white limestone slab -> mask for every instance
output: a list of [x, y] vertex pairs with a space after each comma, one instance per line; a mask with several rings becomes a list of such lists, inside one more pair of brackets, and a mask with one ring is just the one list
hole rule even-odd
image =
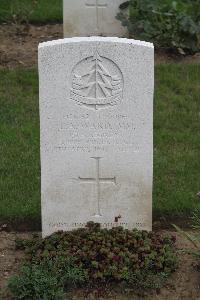
[[84, 226], [89, 220], [101, 223], [103, 227], [109, 228], [120, 225], [129, 229], [134, 228], [151, 230], [152, 222], [152, 182], [153, 160], [153, 96], [154, 74], [154, 50], [152, 44], [139, 41], [116, 38], [90, 37], [92, 38], [72, 38], [43, 43], [39, 45], [40, 114], [41, 138], [41, 171], [42, 217], [43, 237], [57, 230], [69, 230]]
[[94, 35], [103, 36], [117, 36], [122, 37], [126, 36], [126, 29], [122, 26], [120, 21], [116, 19], [116, 16], [119, 11], [119, 5], [125, 1], [123, 0], [63, 0], [63, 13], [64, 33], [64, 37], [83, 36], [90, 36]]

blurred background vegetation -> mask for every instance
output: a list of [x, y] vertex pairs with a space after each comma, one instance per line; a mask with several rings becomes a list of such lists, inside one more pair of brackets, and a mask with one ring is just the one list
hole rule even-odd
[[181, 54], [192, 54], [200, 50], [200, 0], [179, 0], [175, 1], [171, 0], [131, 0], [124, 3], [121, 7], [121, 11], [117, 17], [128, 30], [131, 37], [153, 42], [157, 48], [163, 48], [167, 50], [172, 50]]
[[[192, 54], [198, 52], [200, 49], [200, 0], [131, 0], [125, 2], [120, 6], [121, 10], [117, 17], [121, 22], [123, 26], [127, 27], [130, 37], [153, 42], [157, 48], [163, 48], [166, 50], [171, 50], [181, 54]], [[0, 23], [5, 22], [11, 22], [16, 24], [23, 23], [36, 23], [40, 24], [60, 22], [60, 24], [63, 20], [63, 0], [0, 0]]]
[[26, 22], [43, 24], [48, 23], [62, 22], [63, 18], [63, 0], [0, 0], [0, 23], [7, 22], [12, 22], [16, 20], [19, 22]]

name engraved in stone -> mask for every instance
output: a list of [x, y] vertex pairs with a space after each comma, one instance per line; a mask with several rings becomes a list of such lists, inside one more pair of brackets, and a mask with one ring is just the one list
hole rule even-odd
[[128, 121], [115, 122], [107, 121], [98, 121], [98, 120], [94, 122], [85, 120], [87, 121], [79, 121], [75, 122], [69, 121], [63, 121], [61, 124], [61, 130], [70, 129], [81, 129], [108, 130], [108, 129], [113, 130], [117, 130], [124, 129], [124, 130], [128, 129], [133, 130], [135, 129], [135, 125], [134, 122]]

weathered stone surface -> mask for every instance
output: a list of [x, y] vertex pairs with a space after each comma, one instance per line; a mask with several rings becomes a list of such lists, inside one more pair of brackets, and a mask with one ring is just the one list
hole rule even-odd
[[126, 29], [122, 26], [120, 21], [116, 19], [116, 16], [119, 11], [119, 5], [125, 1], [123, 0], [64, 0], [63, 14], [64, 32], [64, 37], [83, 36], [90, 36], [94, 35], [105, 36], [115, 36], [124, 37], [126, 34]]
[[98, 222], [108, 228], [122, 224], [126, 228], [151, 229], [152, 217], [152, 180], [153, 158], [153, 112], [154, 52], [152, 44], [139, 41], [115, 38], [91, 37], [93, 38], [74, 38], [42, 43], [39, 47], [40, 107], [41, 136], [42, 212], [43, 236], [58, 230], [69, 230], [84, 226], [88, 220]]

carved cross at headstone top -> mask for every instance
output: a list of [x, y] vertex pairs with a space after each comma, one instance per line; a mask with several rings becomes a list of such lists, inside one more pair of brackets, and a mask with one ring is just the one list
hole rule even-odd
[[98, 32], [99, 26], [99, 14], [101, 9], [102, 11], [102, 8], [106, 8], [107, 6], [107, 0], [86, 0], [85, 5], [87, 6], [85, 7], [91, 8], [95, 8], [96, 12], [96, 29]]
[[101, 157], [90, 157], [96, 161], [96, 176], [93, 178], [87, 178], [79, 177], [79, 180], [86, 183], [96, 183], [96, 189], [97, 207], [97, 211], [95, 215], [93, 216], [97, 217], [101, 217], [100, 200], [101, 197], [100, 192], [100, 184], [103, 183], [111, 183], [116, 185], [116, 177], [108, 178], [104, 178], [100, 176], [100, 161]]

